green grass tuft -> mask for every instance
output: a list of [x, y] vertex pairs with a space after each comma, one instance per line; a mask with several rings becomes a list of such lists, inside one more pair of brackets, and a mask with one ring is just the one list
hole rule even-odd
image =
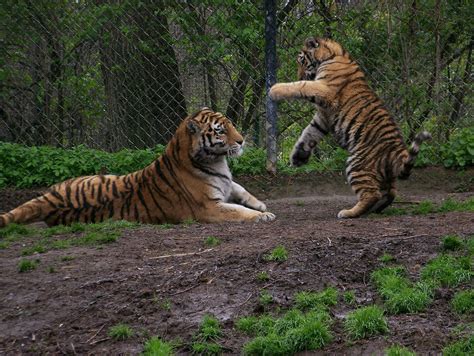
[[213, 236], [209, 236], [204, 240], [204, 244], [207, 246], [213, 246], [211, 247], [218, 246], [221, 242], [222, 241], [218, 238]]
[[453, 251], [458, 250], [462, 248], [463, 244], [462, 240], [459, 237], [450, 235], [443, 238], [442, 243], [442, 249], [445, 251]]
[[21, 253], [23, 256], [27, 256], [35, 254], [38, 254], [46, 252], [46, 247], [40, 244], [38, 244], [31, 247], [26, 248], [21, 251]]
[[305, 291], [296, 293], [295, 298], [295, 307], [301, 310], [326, 308], [337, 304], [338, 292], [335, 288], [330, 287], [318, 293], [314, 292], [309, 292]]
[[21, 260], [18, 265], [18, 270], [21, 274], [22, 273], [36, 269], [36, 268], [38, 264], [39, 260], [27, 260], [23, 259], [25, 260]]
[[193, 342], [191, 346], [191, 350], [193, 354], [210, 356], [213, 355], [218, 355], [222, 353], [222, 346], [216, 343], [202, 342]]
[[474, 335], [471, 336], [467, 338], [465, 338], [447, 346], [443, 349], [443, 356], [454, 356], [469, 355], [473, 355], [474, 353]]
[[279, 262], [283, 262], [287, 260], [288, 258], [288, 253], [285, 247], [281, 245], [280, 245], [275, 248], [268, 254], [264, 256], [264, 260], [269, 261]]
[[474, 273], [472, 271], [472, 262], [470, 257], [455, 257], [447, 255], [442, 255], [431, 260], [424, 266], [421, 272], [421, 278], [425, 281], [431, 281], [432, 283], [447, 287], [455, 287], [462, 283], [467, 282], [471, 279]]
[[371, 277], [375, 284], [379, 293], [384, 298], [384, 304], [388, 312], [393, 314], [408, 313], [415, 313], [425, 310], [432, 298], [431, 288], [423, 283], [419, 283], [413, 286], [405, 276], [405, 270], [401, 267], [386, 267], [373, 272]]
[[384, 312], [379, 306], [374, 305], [372, 306], [362, 307], [348, 314], [347, 318], [345, 322], [345, 327], [351, 339], [355, 340], [369, 337], [375, 335], [384, 334], [388, 332], [389, 330], [387, 322], [384, 316]]
[[423, 215], [433, 213], [436, 211], [436, 208], [433, 202], [429, 201], [421, 201], [420, 203], [415, 206], [413, 210], [413, 214], [418, 215]]
[[8, 224], [6, 227], [0, 228], [0, 238], [2, 238], [6, 240], [7, 241], [13, 241], [19, 238], [33, 235], [38, 231], [34, 228], [23, 225], [12, 223], [13, 224]]
[[204, 340], [206, 341], [211, 340], [215, 340], [220, 337], [222, 333], [219, 322], [214, 316], [210, 315], [205, 315], [202, 322], [200, 326], [198, 335], [200, 340]]
[[404, 347], [397, 345], [392, 345], [392, 346], [384, 350], [384, 355], [387, 356], [416, 356], [416, 353], [415, 353]]
[[108, 335], [112, 338], [116, 340], [122, 341], [127, 339], [133, 336], [134, 333], [131, 327], [125, 324], [120, 323], [110, 328], [108, 332]]
[[260, 291], [259, 300], [260, 305], [265, 306], [263, 307], [267, 306], [273, 302], [273, 298], [271, 294], [267, 291], [265, 290]]
[[451, 302], [452, 307], [456, 313], [461, 314], [470, 314], [474, 313], [474, 289], [470, 289], [472, 290], [461, 291], [455, 294]]
[[275, 319], [266, 315], [258, 317], [252, 316], [244, 317], [240, 318], [236, 323], [236, 328], [240, 331], [252, 336], [262, 336], [270, 333], [273, 328], [275, 324]]
[[173, 347], [170, 343], [163, 341], [159, 338], [155, 336], [151, 338], [146, 342], [144, 346], [144, 350], [142, 354], [144, 356], [169, 356], [173, 355]]
[[258, 281], [263, 282], [268, 281], [270, 278], [269, 274], [265, 271], [262, 271], [258, 273], [256, 278], [257, 278]]
[[355, 292], [353, 291], [345, 291], [343, 294], [343, 298], [345, 303], [349, 305], [353, 305], [357, 303], [356, 298]]
[[379, 259], [379, 261], [383, 263], [387, 263], [395, 261], [395, 259], [392, 255], [388, 253], [384, 253]]

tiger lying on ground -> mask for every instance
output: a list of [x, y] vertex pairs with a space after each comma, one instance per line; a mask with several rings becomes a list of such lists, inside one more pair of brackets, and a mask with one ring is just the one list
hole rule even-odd
[[310, 38], [305, 41], [304, 47], [298, 57], [298, 82], [274, 84], [269, 94], [273, 100], [300, 98], [308, 99], [316, 104], [318, 111], [309, 125], [305, 128], [293, 149], [291, 156], [291, 162], [295, 167], [307, 163], [312, 152], [322, 137], [329, 133], [333, 134], [340, 146], [348, 150], [350, 155], [347, 161], [346, 176], [359, 201], [353, 208], [338, 212], [338, 218], [353, 218], [372, 211], [380, 212], [392, 203], [396, 195], [395, 178], [404, 179], [408, 178], [421, 144], [424, 140], [430, 139], [431, 135], [425, 131], [418, 134], [408, 150], [405, 144], [398, 125], [385, 108], [382, 102], [368, 86], [364, 74], [358, 65], [341, 45], [333, 40], [318, 38]]
[[108, 175], [97, 175], [71, 179], [53, 186], [44, 195], [31, 200], [7, 213], [0, 216], [0, 228], [10, 223], [28, 223], [36, 221], [45, 221], [49, 226], [77, 222], [95, 223], [109, 219], [118, 220], [138, 221], [144, 223], [176, 223], [191, 219], [202, 222], [253, 221], [270, 221], [275, 219], [275, 215], [266, 211], [266, 205], [258, 200], [233, 180], [225, 156], [240, 156], [244, 139], [227, 117], [203, 107], [202, 110], [187, 118], [181, 123], [162, 156], [142, 170], [124, 176]]

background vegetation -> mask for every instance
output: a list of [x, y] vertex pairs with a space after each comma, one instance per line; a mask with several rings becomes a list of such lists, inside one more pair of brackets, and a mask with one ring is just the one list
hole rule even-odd
[[[4, 0], [0, 4], [0, 142], [0, 185], [26, 186], [48, 184], [73, 176], [96, 173], [103, 168], [112, 173], [124, 173], [147, 165], [170, 138], [180, 120], [189, 113], [205, 105], [224, 113], [245, 133], [250, 149], [243, 158], [231, 163], [236, 174], [264, 174], [265, 114], [264, 11], [262, 1], [212, 0], [197, 2], [169, 2], [136, 0], [92, 2], [88, 1]], [[420, 0], [403, 1], [290, 0], [278, 2], [278, 81], [295, 80], [296, 70], [295, 58], [305, 38], [312, 35], [329, 36], [341, 42], [366, 71], [369, 81], [399, 122], [408, 141], [423, 128], [433, 133], [434, 140], [423, 148], [419, 164], [442, 164], [448, 167], [464, 167], [474, 164], [474, 145], [472, 60], [474, 24], [467, 14], [474, 13], [474, 3], [463, 1]], [[300, 102], [279, 104], [278, 155], [280, 172], [295, 172], [287, 168], [288, 156], [294, 141], [315, 112], [312, 105]], [[298, 171], [341, 169], [346, 154], [329, 139], [324, 141], [311, 163]]]

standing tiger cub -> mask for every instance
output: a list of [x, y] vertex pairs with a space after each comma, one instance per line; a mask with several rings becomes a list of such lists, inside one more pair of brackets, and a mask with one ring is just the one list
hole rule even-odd
[[205, 222], [250, 221], [270, 221], [275, 219], [275, 215], [265, 211], [267, 206], [233, 181], [225, 156], [239, 156], [242, 152], [243, 138], [227, 117], [204, 108], [195, 114], [188, 117], [181, 123], [162, 156], [142, 170], [124, 176], [108, 175], [100, 175], [75, 178], [52, 186], [48, 192], [37, 198], [31, 200], [11, 211], [0, 216], [0, 228], [10, 223], [27, 223], [37, 221], [45, 221], [49, 226], [77, 222], [99, 222], [107, 219], [137, 221], [144, 223], [177, 223], [189, 219]]
[[392, 203], [396, 194], [395, 182], [397, 178], [406, 179], [409, 175], [422, 142], [432, 137], [425, 131], [418, 134], [408, 150], [405, 144], [398, 125], [385, 108], [382, 102], [370, 88], [361, 69], [340, 44], [332, 40], [319, 38], [310, 38], [305, 41], [304, 46], [297, 60], [299, 82], [275, 84], [271, 89], [269, 95], [274, 100], [301, 98], [307, 99], [315, 103], [318, 111], [310, 123], [304, 130], [294, 147], [291, 157], [291, 163], [296, 166], [307, 163], [312, 152], [321, 138], [330, 132], [335, 137], [340, 146], [348, 150], [350, 155], [347, 161], [346, 176], [353, 190], [358, 195], [358, 203], [352, 208], [338, 212], [338, 218], [354, 218], [369, 212], [380, 212]]

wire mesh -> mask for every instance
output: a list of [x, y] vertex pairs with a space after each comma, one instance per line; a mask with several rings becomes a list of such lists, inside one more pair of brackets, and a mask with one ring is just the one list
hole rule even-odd
[[[3, 0], [0, 5], [1, 44], [0, 49], [0, 141], [36, 146], [47, 145], [66, 148], [81, 145], [107, 151], [117, 151], [125, 148], [140, 149], [167, 143], [182, 118], [200, 107], [207, 106], [223, 113], [235, 122], [245, 135], [249, 147], [264, 155], [266, 140], [274, 140], [280, 170], [287, 166], [289, 152], [301, 131], [314, 114], [314, 106], [304, 102], [280, 103], [277, 137], [265, 137], [265, 2], [238, 0], [176, 1], [101, 0], [89, 1]], [[372, 87], [381, 97], [400, 124], [407, 140], [424, 127], [433, 133], [437, 145], [446, 142], [454, 131], [473, 126], [473, 82], [472, 57], [474, 28], [469, 13], [473, 13], [473, 2], [415, 1], [286, 0], [277, 2], [277, 21], [278, 81], [296, 81], [296, 56], [307, 36], [327, 36], [340, 41], [364, 69]], [[338, 153], [333, 142], [329, 139], [323, 142], [314, 163], [328, 162]], [[335, 168], [326, 163], [324, 169]]]

